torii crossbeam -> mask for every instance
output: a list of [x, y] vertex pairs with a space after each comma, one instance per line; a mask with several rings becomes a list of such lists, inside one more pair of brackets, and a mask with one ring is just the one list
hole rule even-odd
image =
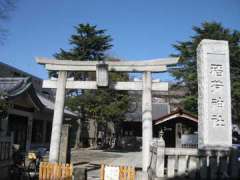
[[[97, 89], [103, 86], [107, 86], [112, 89], [117, 90], [138, 90], [142, 91], [142, 164], [142, 168], [146, 173], [150, 160], [150, 144], [152, 140], [152, 91], [168, 91], [168, 82], [152, 82], [151, 72], [162, 72], [167, 71], [167, 65], [177, 64], [178, 58], [167, 58], [150, 60], [140, 61], [107, 61], [103, 64], [97, 61], [85, 61], [65, 60], [61, 60], [42, 58], [37, 58], [37, 63], [44, 65], [47, 70], [52, 71], [58, 71], [58, 80], [43, 80], [43, 88], [56, 88], [56, 94], [51, 138], [49, 160], [51, 162], [58, 162], [59, 158], [60, 139], [63, 116], [64, 106], [65, 89]], [[142, 72], [143, 76], [142, 81], [136, 82], [118, 82], [108, 83], [108, 71], [121, 72]], [[81, 81], [67, 80], [67, 72], [71, 71], [96, 71], [97, 79], [96, 81]]]

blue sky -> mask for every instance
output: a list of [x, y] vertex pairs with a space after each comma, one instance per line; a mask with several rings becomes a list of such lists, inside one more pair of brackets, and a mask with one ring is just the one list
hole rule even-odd
[[[11, 19], [4, 24], [9, 30], [9, 34], [4, 44], [0, 48], [0, 61], [4, 62], [42, 78], [47, 78], [47, 73], [45, 69], [36, 63], [34, 57], [41, 56], [46, 57], [50, 57], [61, 48], [66, 49], [70, 48], [68, 42], [70, 35], [74, 33], [74, 26], [80, 23], [88, 23], [96, 25], [102, 29], [106, 29], [108, 34], [112, 36], [114, 47], [107, 54], [127, 60], [136, 60], [166, 57], [175, 52], [172, 46], [176, 41], [183, 41], [188, 39], [193, 33], [192, 26], [198, 26], [205, 21], [215, 21], [220, 22], [226, 27], [240, 30], [240, 0], [199, 0], [142, 0], [43, 0], [39, 1], [29, 0], [18, 0], [17, 6], [15, 11], [11, 13]], [[160, 77], [164, 80], [172, 80], [167, 74]]]

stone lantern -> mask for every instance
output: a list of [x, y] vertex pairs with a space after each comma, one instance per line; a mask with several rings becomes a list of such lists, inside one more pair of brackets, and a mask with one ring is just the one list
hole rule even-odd
[[165, 142], [163, 138], [164, 133], [162, 129], [161, 129], [159, 133], [159, 138], [157, 142], [157, 145], [160, 147], [165, 147]]
[[107, 87], [109, 85], [108, 78], [109, 80], [108, 75], [108, 64], [106, 64], [103, 62], [102, 62], [96, 65], [96, 78], [97, 86], [100, 87]]

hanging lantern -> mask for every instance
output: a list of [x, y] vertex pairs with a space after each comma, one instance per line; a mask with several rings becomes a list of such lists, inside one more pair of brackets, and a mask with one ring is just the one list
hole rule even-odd
[[109, 83], [108, 82], [108, 64], [106, 64], [103, 62], [102, 62], [96, 65], [96, 76], [97, 86], [100, 87], [107, 87]]

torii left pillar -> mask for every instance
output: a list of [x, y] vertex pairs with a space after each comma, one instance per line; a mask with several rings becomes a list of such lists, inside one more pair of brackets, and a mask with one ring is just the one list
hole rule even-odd
[[60, 145], [61, 131], [63, 119], [64, 109], [65, 92], [67, 76], [67, 72], [63, 71], [59, 71], [58, 76], [57, 86], [56, 93], [55, 103], [54, 110], [53, 122], [52, 129], [51, 141], [50, 145], [49, 162], [55, 163], [59, 161], [59, 157], [60, 153], [59, 154], [60, 149]]
[[142, 103], [142, 168], [143, 172], [147, 172], [149, 166], [150, 160], [150, 144], [152, 141], [152, 91], [152, 83], [151, 72], [144, 72], [143, 75], [143, 82]]

